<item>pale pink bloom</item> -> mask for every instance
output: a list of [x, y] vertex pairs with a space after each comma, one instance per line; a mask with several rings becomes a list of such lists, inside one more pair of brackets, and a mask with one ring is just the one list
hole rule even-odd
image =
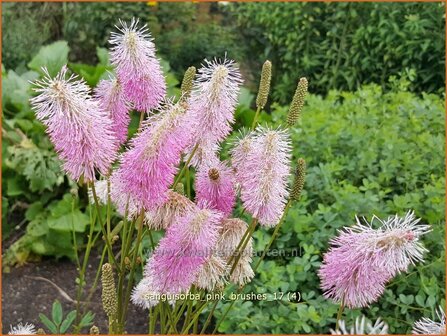
[[[285, 206], [289, 194], [287, 185], [290, 174], [291, 146], [288, 132], [284, 130], [272, 130], [258, 126], [255, 132], [248, 136], [250, 138], [242, 138], [243, 144], [238, 143], [233, 151], [233, 163], [236, 162], [236, 175], [241, 187], [241, 198], [245, 209], [256, 218], [258, 219], [260, 224], [269, 227], [275, 226], [279, 221], [284, 211]], [[234, 154], [240, 155], [240, 148], [246, 146], [247, 152], [245, 156], [245, 161], [241, 164], [241, 158], [234, 157]], [[244, 139], [249, 140], [246, 144]]]
[[162, 293], [158, 291], [154, 288], [153, 281], [151, 276], [144, 276], [140, 282], [135, 286], [132, 292], [131, 299], [134, 304], [143, 308], [148, 309], [155, 306], [162, 301], [168, 301], [171, 305], [175, 304], [175, 300], [170, 299], [179, 293]]
[[172, 190], [168, 190], [167, 195], [167, 201], [161, 206], [152, 211], [146, 212], [145, 218], [145, 222], [150, 228], [155, 230], [166, 229], [174, 223], [178, 218], [183, 216], [188, 212], [193, 210], [197, 207], [193, 202], [186, 197]]
[[198, 288], [205, 289], [211, 291], [223, 289], [227, 282], [225, 277], [228, 275], [229, 269], [227, 262], [222, 258], [216, 255], [211, 255], [206, 261], [200, 269], [197, 275], [196, 279], [194, 283]]
[[207, 207], [221, 211], [226, 216], [230, 216], [235, 205], [236, 199], [235, 180], [233, 172], [224, 162], [214, 160], [212, 161], [202, 162], [196, 175], [195, 181], [196, 189], [196, 201], [199, 207], [204, 207], [206, 203]]
[[185, 107], [182, 102], [174, 105], [168, 102], [159, 113], [148, 118], [139, 132], [130, 142], [130, 148], [121, 156], [119, 168], [112, 174], [111, 181], [116, 184], [115, 193], [112, 189], [112, 195], [114, 199], [129, 197], [139, 210], [151, 211], [163, 205], [167, 199], [167, 192], [177, 172], [182, 153], [190, 139], [189, 126], [189, 121], [185, 116]]
[[167, 229], [165, 237], [161, 239], [159, 245], [156, 249], [146, 265], [146, 274], [150, 275], [154, 281], [154, 288], [161, 292], [172, 292], [176, 293], [188, 291], [195, 280], [201, 268], [211, 255], [217, 241], [222, 218], [222, 214], [216, 211], [205, 209], [198, 209], [188, 213], [180, 218]]
[[213, 145], [218, 144], [228, 136], [231, 131], [234, 120], [234, 112], [237, 104], [238, 96], [242, 80], [239, 70], [233, 61], [225, 59], [221, 61], [216, 60], [212, 61], [205, 60], [205, 65], [199, 69], [197, 79], [194, 81], [193, 90], [188, 100], [188, 112], [190, 116], [196, 123], [194, 129], [194, 135], [195, 143], [190, 147], [193, 148], [195, 144], [199, 144], [200, 147], [206, 145], [208, 150], [213, 148]]
[[[250, 132], [244, 135], [241, 132], [241, 134], [234, 144], [231, 150], [231, 162], [232, 166], [236, 172], [240, 171], [244, 171], [244, 164], [248, 162], [247, 159], [247, 155], [252, 151], [253, 147], [254, 132]], [[238, 178], [240, 174], [236, 174], [236, 178]]]
[[115, 78], [111, 78], [107, 80], [101, 80], [95, 90], [95, 96], [98, 101], [101, 108], [107, 112], [112, 121], [112, 128], [119, 143], [121, 145], [127, 140], [128, 128], [130, 121], [130, 115], [129, 113], [131, 108], [125, 97], [121, 83]]
[[[221, 234], [216, 247], [216, 254], [220, 256], [229, 262], [229, 269], [232, 269], [237, 257], [236, 250], [248, 227], [247, 223], [240, 219], [236, 218], [231, 218], [223, 221], [222, 224]], [[230, 276], [230, 281], [240, 286], [242, 286], [251, 281], [254, 276], [254, 273], [251, 266], [253, 251], [253, 240], [251, 237], [243, 251], [238, 251], [240, 255], [240, 258], [236, 266]]]
[[439, 322], [430, 319], [425, 317], [415, 323], [413, 329], [412, 334], [421, 334], [446, 335], [446, 318], [444, 310], [440, 305], [436, 311], [436, 314]]
[[51, 78], [47, 70], [43, 69], [46, 77], [34, 83], [38, 87], [33, 90], [40, 94], [31, 99], [31, 104], [36, 113], [37, 119], [43, 122], [47, 127], [46, 131], [54, 145], [55, 149], [63, 163], [63, 168], [71, 178], [77, 181], [82, 177], [87, 182], [94, 181], [96, 170], [105, 175], [115, 159], [118, 148], [112, 129], [112, 122], [107, 114], [90, 95], [90, 90], [85, 82], [73, 75], [66, 79], [68, 67], [64, 66], [55, 78]]
[[[419, 219], [415, 219], [413, 212], [408, 212], [404, 218], [390, 217], [384, 222], [380, 221], [381, 227], [373, 229], [372, 224], [362, 225], [357, 218], [357, 225], [351, 228], [345, 228], [338, 237], [331, 240], [331, 248], [324, 256], [322, 265], [319, 271], [321, 282], [321, 287], [324, 291], [325, 296], [339, 302], [343, 300], [347, 307], [364, 307], [377, 300], [382, 294], [388, 281], [395, 277], [398, 273], [406, 271], [409, 265], [422, 260], [422, 255], [425, 249], [419, 241], [419, 237], [427, 232], [429, 228], [427, 225], [418, 225]], [[373, 220], [378, 218], [373, 216]]]
[[146, 26], [138, 28], [138, 20], [132, 19], [130, 25], [120, 20], [121, 27], [116, 27], [120, 32], [112, 32], [111, 37], [109, 41], [112, 46], [111, 51], [111, 62], [116, 68], [117, 77], [122, 84], [127, 97], [134, 105], [135, 109], [143, 112], [147, 112], [160, 104], [166, 93], [166, 84], [159, 61], [156, 57], [155, 52], [155, 46]]

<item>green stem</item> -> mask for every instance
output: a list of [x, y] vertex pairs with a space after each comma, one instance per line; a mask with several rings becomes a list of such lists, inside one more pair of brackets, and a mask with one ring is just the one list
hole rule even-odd
[[253, 272], [256, 272], [257, 269], [261, 263], [269, 249], [273, 243], [278, 234], [282, 224], [287, 215], [289, 209], [292, 202], [290, 199], [289, 199], [286, 205], [282, 216], [277, 226], [276, 226], [271, 238], [269, 242], [264, 249], [262, 254], [257, 263], [253, 269]]
[[172, 188], [173, 189], [175, 188], [181, 179], [185, 171], [192, 159], [198, 148], [198, 144], [196, 144], [189, 156], [187, 160], [181, 170], [179, 174], [175, 180], [173, 185]]
[[94, 200], [98, 215], [98, 220], [105, 240], [109, 255], [110, 256], [113, 263], [116, 267], [118, 272], [120, 272], [120, 269], [118, 264], [113, 254], [113, 252], [111, 244], [108, 236], [104, 226], [100, 215], [100, 207], [95, 188], [94, 183], [91, 183], [90, 185], [92, 189], [92, 192]]
[[254, 130], [257, 123], [257, 120], [259, 116], [261, 109], [262, 108], [258, 107], [255, 114], [251, 128], [253, 130]]
[[230, 276], [231, 276], [236, 268], [238, 263], [241, 258], [243, 253], [251, 238], [251, 237], [255, 230], [258, 220], [255, 218], [253, 218], [252, 222], [249, 227], [248, 230], [248, 235], [243, 239], [243, 243], [240, 249], [241, 250], [235, 251], [236, 258], [235, 262], [234, 262], [230, 272]]
[[344, 295], [341, 302], [339, 309], [337, 314], [336, 327], [335, 331], [338, 332], [339, 330], [339, 323], [340, 319], [341, 319], [345, 304], [344, 301]]
[[136, 262], [139, 250], [139, 247], [142, 239], [143, 227], [144, 211], [141, 211], [139, 218], [137, 237], [137, 239], [135, 245], [135, 249], [133, 255], [127, 288], [127, 291], [126, 291], [123, 309], [122, 319], [120, 320], [124, 321], [127, 313], [128, 306], [133, 285], [136, 266]]

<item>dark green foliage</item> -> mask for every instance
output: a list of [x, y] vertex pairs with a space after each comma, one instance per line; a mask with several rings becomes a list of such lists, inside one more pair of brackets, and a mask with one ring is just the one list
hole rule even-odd
[[310, 92], [325, 93], [330, 89], [355, 89], [359, 84], [376, 82], [386, 88], [389, 76], [414, 70], [415, 80], [411, 88], [415, 92], [425, 91], [430, 92], [444, 90], [445, 74], [445, 33], [444, 4], [437, 3], [332, 3], [241, 3], [230, 6], [230, 11], [236, 19], [245, 43], [249, 45], [252, 57], [259, 65], [268, 57], [274, 65], [274, 97], [282, 103], [288, 102], [291, 98], [295, 84], [299, 77], [306, 76], [309, 80]]
[[[373, 214], [386, 218], [397, 213], [401, 215], [411, 208], [426, 223], [432, 224], [432, 232], [421, 239], [430, 252], [425, 255], [426, 261], [394, 279], [378, 302], [365, 309], [346, 310], [344, 316], [350, 325], [361, 312], [373, 321], [380, 316], [390, 325], [390, 333], [409, 334], [413, 322], [422, 316], [434, 317], [434, 309], [439, 305], [445, 306], [445, 224], [444, 99], [435, 95], [425, 94], [420, 98], [406, 91], [383, 93], [379, 86], [370, 84], [353, 93], [333, 91], [325, 99], [315, 95], [308, 95], [301, 124], [291, 131], [295, 147], [294, 158], [304, 157], [307, 163], [305, 186], [300, 201], [293, 206], [272, 249], [291, 251], [295, 249], [299, 252], [297, 257], [267, 257], [258, 270], [257, 278], [245, 288], [244, 293], [301, 292], [301, 301], [297, 303], [281, 300], [237, 302], [218, 331], [226, 333], [328, 333], [330, 328], [334, 328], [338, 306], [323, 297], [319, 286], [318, 269], [329, 241], [340, 227], [354, 224], [356, 214], [370, 220]], [[270, 239], [269, 233], [262, 229], [255, 232], [255, 250], [261, 251]], [[285, 122], [288, 106], [272, 105], [272, 117], [276, 123]], [[216, 318], [220, 317], [229, 302], [216, 308]]]
[[[70, 311], [64, 318], [63, 309], [61, 303], [57, 300], [55, 300], [52, 306], [52, 310], [51, 319], [44, 314], [39, 314], [39, 318], [51, 334], [66, 334], [70, 329], [75, 321], [76, 317], [76, 310]], [[80, 322], [76, 327], [79, 329], [83, 329], [92, 325], [95, 314], [89, 311], [82, 318]]]

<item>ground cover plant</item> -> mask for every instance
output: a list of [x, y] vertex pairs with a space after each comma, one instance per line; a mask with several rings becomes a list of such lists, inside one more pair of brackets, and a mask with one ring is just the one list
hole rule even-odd
[[[414, 146], [395, 125], [415, 110], [412, 120], [419, 128], [427, 148], [442, 146], [442, 123], [438, 122], [444, 103], [435, 95], [425, 95], [423, 101], [405, 90], [407, 81], [394, 79], [390, 83], [401, 91], [386, 95], [376, 86], [366, 87], [355, 94], [332, 92], [324, 102], [319, 96], [308, 96], [308, 105], [313, 106], [311, 126], [300, 118], [307, 90], [307, 79], [299, 80], [290, 108], [273, 104], [271, 116], [262, 111], [268, 100], [272, 63], [265, 61], [256, 98], [241, 90], [241, 78], [236, 63], [223, 58], [206, 62], [198, 72], [192, 66], [185, 74], [179, 95], [166, 99], [169, 87], [146, 31], [136, 21], [122, 25], [111, 37], [110, 64], [102, 49], [97, 52], [104, 59], [103, 68], [67, 67], [57, 60], [29, 63], [36, 70], [20, 76], [9, 70], [13, 92], [23, 92], [22, 96], [14, 94], [5, 106], [32, 108], [46, 127], [34, 120], [9, 122], [10, 141], [18, 143], [10, 169], [20, 168], [32, 191], [43, 191], [66, 182], [72, 189], [47, 210], [45, 222], [37, 217], [44, 211], [42, 202], [27, 210], [27, 217], [35, 221], [28, 236], [39, 237], [41, 246], [65, 243], [65, 255], [73, 257], [80, 271], [78, 279], [78, 309], [64, 318], [56, 303], [52, 320], [42, 317], [47, 332], [78, 331], [86, 327], [83, 302], [85, 294], [85, 263], [93, 246], [100, 245], [103, 251], [102, 273], [103, 306], [109, 318], [109, 333], [122, 333], [128, 321], [127, 312], [130, 301], [149, 310], [149, 333], [261, 331], [272, 332], [272, 327], [253, 306], [276, 305], [275, 324], [280, 332], [330, 332], [347, 332], [358, 311], [347, 309], [369, 306], [383, 295], [396, 320], [409, 311], [401, 308], [416, 301], [422, 316], [430, 316], [443, 301], [436, 281], [443, 278], [444, 242], [435, 239], [443, 227], [442, 160], [434, 156], [433, 174], [428, 179], [424, 165], [414, 174], [414, 158], [402, 158], [401, 152], [415, 153]], [[364, 288], [353, 285], [365, 273], [339, 274], [347, 257], [330, 257], [334, 253], [343, 253], [335, 238], [331, 243], [333, 249], [321, 257], [336, 229], [354, 223], [356, 214], [370, 218], [376, 213], [385, 223], [374, 220], [370, 229], [362, 218], [354, 228], [345, 228], [339, 239], [360, 240], [354, 260], [370, 254], [378, 255], [357, 266], [369, 269], [374, 280], [371, 296], [363, 297]], [[46, 155], [31, 169], [27, 164], [32, 143], [21, 128], [47, 132], [58, 155], [54, 155], [47, 141]], [[271, 247], [281, 249], [299, 247], [305, 251], [288, 266], [287, 259], [263, 261]], [[262, 299], [234, 300], [224, 303], [210, 294], [251, 291], [252, 286]], [[414, 326], [415, 332], [438, 331], [442, 328], [442, 310], [439, 323], [425, 320]], [[46, 176], [35, 177], [36, 167], [47, 164], [50, 156], [54, 173], [48, 186]], [[382, 315], [384, 321], [366, 327], [366, 333], [389, 330], [388, 318]], [[411, 278], [414, 265], [426, 257], [430, 262], [417, 279]], [[407, 284], [394, 294], [384, 287], [400, 278]], [[238, 321], [244, 311], [256, 313], [260, 323]], [[391, 321], [391, 331], [407, 331], [413, 328]], [[230, 136], [234, 118], [246, 126]], [[318, 236], [313, 220], [331, 228]], [[384, 251], [400, 262], [392, 264], [382, 263]], [[314, 290], [303, 291], [297, 283], [307, 278], [306, 285], [315, 284]], [[364, 122], [364, 118], [374, 125], [384, 125], [383, 136]], [[64, 231], [65, 240], [47, 241], [54, 233]], [[373, 308], [362, 311], [370, 319], [381, 316]], [[427, 281], [415, 296], [406, 292], [410, 287], [413, 294], [420, 281]], [[269, 274], [276, 274], [277, 279], [268, 279], [272, 292], [264, 284]], [[36, 92], [29, 105], [27, 93], [31, 88]], [[349, 111], [354, 106], [367, 112], [356, 114]], [[434, 127], [432, 133], [424, 133], [425, 123]], [[358, 154], [366, 144], [376, 149]], [[410, 192], [416, 188], [423, 188], [424, 196]], [[419, 151], [419, 163], [430, 151]], [[58, 159], [62, 162], [67, 178], [60, 172]], [[400, 113], [386, 115], [386, 106]], [[420, 241], [429, 242], [430, 256]], [[131, 114], [138, 116], [132, 132]], [[257, 110], [250, 111], [250, 100], [254, 100]], [[371, 138], [362, 138], [357, 134], [370, 132]], [[70, 75], [73, 70], [81, 72], [81, 78]], [[6, 189], [14, 197], [14, 183]], [[364, 178], [366, 171], [372, 172], [371, 181]], [[304, 179], [306, 160], [311, 167]], [[409, 209], [424, 219], [421, 224]], [[334, 174], [341, 186], [332, 185]], [[292, 234], [300, 239], [299, 245], [291, 239]], [[349, 176], [351, 183], [342, 181], [343, 176]], [[402, 147], [388, 146], [392, 133], [392, 143]], [[318, 290], [320, 279], [325, 292]], [[296, 310], [296, 320], [288, 313]], [[396, 212], [402, 217], [387, 217]], [[314, 190], [313, 200], [307, 186]], [[259, 253], [253, 260], [252, 249]], [[245, 104], [236, 105], [245, 96]], [[252, 282], [256, 270], [259, 278]]]

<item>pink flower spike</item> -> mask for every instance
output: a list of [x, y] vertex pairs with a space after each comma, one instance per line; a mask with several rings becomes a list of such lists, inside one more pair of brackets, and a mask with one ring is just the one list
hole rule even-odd
[[[418, 225], [419, 219], [415, 218], [413, 212], [408, 212], [404, 218], [396, 217], [390, 217], [385, 221], [380, 221], [381, 225], [378, 229], [373, 229], [372, 224], [362, 225], [357, 218], [357, 225], [343, 230], [338, 237], [331, 240], [331, 248], [324, 256], [323, 263], [319, 271], [321, 286], [327, 298], [331, 298], [338, 302], [344, 301], [347, 307], [365, 307], [377, 300], [383, 293], [386, 283], [401, 272], [406, 271], [409, 266], [417, 261], [422, 261], [422, 255], [426, 250], [419, 241], [419, 237], [429, 231], [429, 225]], [[378, 218], [373, 216], [373, 221]]]
[[142, 112], [148, 112], [159, 105], [166, 93], [166, 84], [159, 60], [155, 57], [155, 47], [146, 25], [138, 29], [138, 20], [132, 19], [130, 25], [120, 20], [121, 27], [116, 27], [120, 32], [112, 32], [109, 42], [113, 47], [111, 49], [111, 62], [116, 68], [117, 77], [122, 84], [127, 97], [134, 105], [135, 109]]
[[233, 61], [225, 59], [221, 61], [216, 60], [212, 61], [205, 60], [205, 65], [199, 69], [197, 79], [194, 81], [193, 90], [188, 101], [190, 118], [196, 121], [194, 129], [194, 139], [201, 145], [206, 144], [211, 148], [226, 138], [231, 131], [234, 120], [234, 113], [242, 80], [239, 70]]
[[66, 79], [68, 68], [64, 66], [55, 78], [51, 78], [47, 70], [43, 69], [45, 73], [44, 78], [33, 83], [38, 87], [33, 90], [40, 94], [29, 101], [36, 112], [37, 119], [43, 122], [47, 127], [46, 131], [55, 147], [56, 151], [63, 162], [63, 168], [72, 179], [78, 181], [82, 176], [87, 183], [95, 180], [95, 169], [103, 175], [107, 174], [111, 165], [116, 158], [118, 147], [112, 129], [112, 123], [106, 112], [102, 110], [96, 101], [91, 98], [89, 88], [85, 82], [73, 75]]
[[[243, 143], [239, 143], [233, 151], [233, 164], [236, 163], [236, 175], [241, 187], [241, 198], [246, 210], [259, 220], [260, 224], [270, 227], [275, 226], [279, 221], [284, 211], [289, 192], [287, 187], [290, 170], [291, 148], [289, 135], [286, 130], [272, 130], [258, 126], [255, 132], [242, 139]], [[243, 152], [246, 156], [242, 159]], [[241, 157], [236, 157], [236, 154]]]
[[101, 80], [95, 90], [95, 97], [98, 101], [101, 108], [109, 114], [113, 124], [113, 130], [120, 145], [124, 143], [127, 140], [128, 128], [130, 121], [130, 117], [129, 113], [131, 108], [128, 102], [126, 101], [122, 86], [116, 78], [111, 78], [107, 80]]
[[215, 162], [202, 163], [196, 175], [196, 200], [199, 207], [207, 207], [221, 211], [226, 217], [230, 216], [236, 203], [236, 199], [235, 180], [232, 169], [228, 167], [225, 163], [218, 161], [213, 161]]
[[118, 199], [124, 196], [139, 203], [135, 205], [139, 210], [143, 209], [147, 211], [153, 210], [167, 202], [167, 192], [174, 179], [181, 158], [181, 154], [190, 140], [189, 119], [185, 118], [185, 107], [183, 103], [174, 104], [167, 102], [160, 110], [158, 114], [154, 115], [147, 119], [139, 133], [131, 140], [129, 149], [121, 156], [119, 168], [112, 174], [111, 181], [117, 187], [112, 189], [112, 199]]
[[162, 238], [152, 257], [149, 260], [146, 266], [146, 274], [153, 278], [155, 289], [163, 293], [168, 292], [178, 293], [181, 292], [186, 292], [194, 282], [201, 268], [209, 258], [217, 242], [222, 218], [222, 214], [218, 212], [206, 209], [198, 209], [188, 213], [167, 229], [166, 236]]

